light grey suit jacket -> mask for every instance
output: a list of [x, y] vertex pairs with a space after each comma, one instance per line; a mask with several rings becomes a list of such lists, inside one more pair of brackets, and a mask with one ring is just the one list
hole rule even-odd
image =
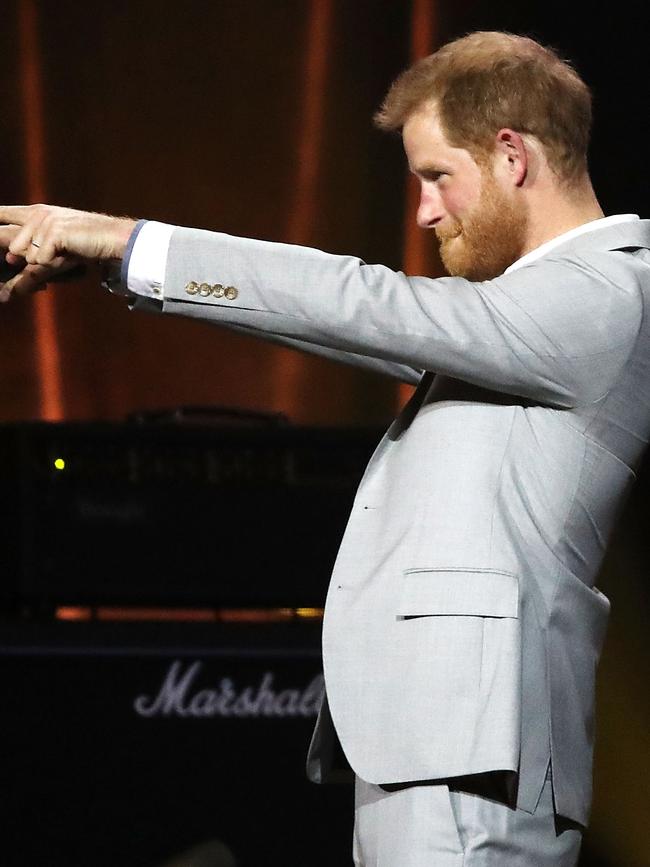
[[608, 619], [609, 602], [593, 585], [616, 516], [650, 433], [650, 220], [601, 228], [564, 243], [538, 260], [491, 281], [475, 284], [460, 278], [413, 278], [351, 257], [181, 228], [172, 235], [164, 288], [164, 310], [255, 333], [419, 383], [414, 396], [379, 445], [362, 479], [336, 563], [326, 606], [323, 645], [327, 698], [312, 746], [310, 769], [316, 779], [324, 775], [332, 720], [352, 769], [367, 782], [396, 783], [510, 769], [518, 775], [517, 805], [533, 811], [551, 758], [557, 812], [585, 824], [591, 795], [595, 671]]

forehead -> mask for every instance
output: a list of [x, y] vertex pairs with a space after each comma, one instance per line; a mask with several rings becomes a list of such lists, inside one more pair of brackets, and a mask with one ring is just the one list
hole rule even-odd
[[410, 115], [405, 123], [402, 132], [404, 147], [411, 171], [416, 172], [425, 167], [429, 169], [436, 166], [441, 169], [456, 169], [464, 167], [477, 166], [469, 151], [463, 148], [453, 147], [448, 141], [441, 125], [435, 105], [427, 104]]

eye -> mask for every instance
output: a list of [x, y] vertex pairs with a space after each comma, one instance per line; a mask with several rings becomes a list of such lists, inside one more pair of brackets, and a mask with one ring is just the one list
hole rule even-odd
[[423, 176], [425, 180], [435, 183], [447, 176], [446, 172], [435, 170], [437, 171], [429, 170], [431, 171], [424, 172]]

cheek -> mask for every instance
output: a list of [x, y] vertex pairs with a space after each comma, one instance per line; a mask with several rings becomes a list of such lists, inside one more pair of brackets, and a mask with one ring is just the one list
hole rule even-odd
[[441, 191], [441, 197], [448, 213], [459, 219], [466, 217], [473, 209], [478, 199], [477, 190], [464, 187], [450, 187]]

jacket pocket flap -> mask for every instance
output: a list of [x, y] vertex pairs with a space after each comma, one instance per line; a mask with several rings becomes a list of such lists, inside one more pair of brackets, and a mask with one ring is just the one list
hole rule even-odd
[[507, 572], [484, 569], [456, 569], [418, 568], [405, 571], [401, 596], [397, 612], [400, 616], [437, 615], [461, 615], [518, 618], [518, 581], [515, 575]]

